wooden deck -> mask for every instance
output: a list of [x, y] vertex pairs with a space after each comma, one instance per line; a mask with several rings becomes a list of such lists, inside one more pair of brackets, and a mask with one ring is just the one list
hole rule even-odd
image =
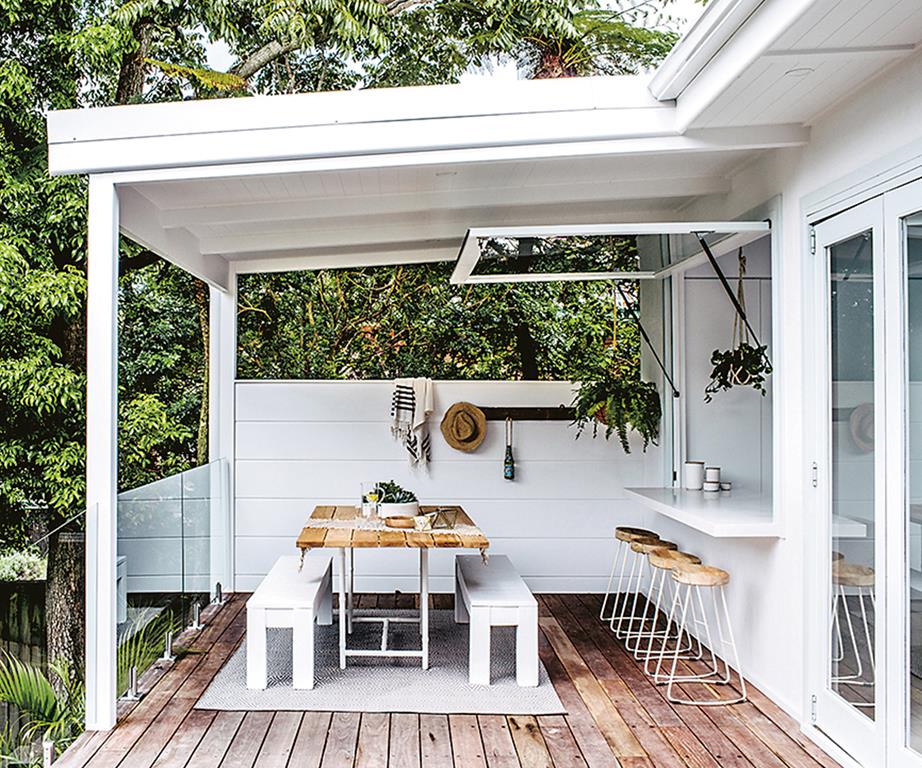
[[[150, 768], [446, 768], [600, 768], [618, 765], [630, 768], [833, 768], [839, 765], [801, 734], [795, 722], [753, 687], [747, 703], [722, 707], [671, 706], [598, 619], [599, 597], [590, 595], [541, 595], [541, 657], [568, 712], [567, 716], [501, 716], [272, 712], [218, 712], [193, 709], [194, 704], [244, 635], [244, 596], [236, 596], [214, 614], [179, 662], [146, 676], [148, 692], [141, 702], [125, 710], [118, 726], [110, 732], [85, 733], [56, 764], [62, 768]], [[362, 595], [358, 607], [411, 607], [413, 597]], [[436, 607], [448, 607], [450, 596], [433, 596]]]

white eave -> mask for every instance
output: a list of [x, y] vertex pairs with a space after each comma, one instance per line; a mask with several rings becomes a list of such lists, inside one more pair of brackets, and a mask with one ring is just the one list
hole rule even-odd
[[729, 132], [699, 132], [686, 135], [677, 127], [675, 105], [655, 99], [648, 89], [648, 77], [627, 76], [388, 89], [171, 103], [53, 112], [49, 115], [49, 165], [52, 174], [86, 173], [196, 167], [224, 164], [337, 158], [337, 163], [317, 163], [317, 170], [387, 164], [387, 156], [415, 156], [414, 163], [479, 162], [601, 155], [748, 149], [795, 145], [806, 141], [807, 132], [787, 126]]
[[917, 54], [922, 40], [922, 3], [899, 0], [878, 0], [862, 3], [843, 0], [712, 0], [699, 20], [678, 43], [649, 82], [652, 95], [676, 104], [676, 129], [680, 131], [754, 125], [796, 124], [809, 125], [830, 109], [900, 59]]

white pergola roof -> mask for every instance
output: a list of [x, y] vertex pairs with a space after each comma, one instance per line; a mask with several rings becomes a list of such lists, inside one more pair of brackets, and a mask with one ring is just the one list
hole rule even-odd
[[241, 272], [454, 259], [467, 229], [566, 222], [572, 224], [681, 220], [680, 210], [695, 197], [727, 193], [731, 173], [758, 152], [807, 143], [810, 119], [897, 58], [911, 53], [922, 36], [922, 6], [915, 0], [775, 0], [715, 0], [655, 75], [389, 89], [161, 104], [54, 112], [48, 117], [51, 173], [111, 174], [118, 185], [122, 232], [213, 284], [226, 287], [231, 262]]

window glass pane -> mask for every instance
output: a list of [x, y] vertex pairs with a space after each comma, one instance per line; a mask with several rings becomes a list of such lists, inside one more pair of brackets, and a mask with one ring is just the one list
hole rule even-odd
[[909, 615], [907, 625], [908, 637], [908, 672], [909, 694], [908, 743], [914, 750], [922, 752], [922, 399], [922, 299], [922, 216], [917, 215], [905, 220], [906, 289], [907, 309], [908, 391], [907, 396], [908, 497], [907, 536]]
[[874, 718], [875, 672], [874, 644], [875, 614], [875, 584], [874, 539], [875, 535], [874, 438], [874, 374], [873, 240], [869, 231], [829, 247], [830, 290], [832, 482], [830, 592], [833, 601], [830, 616], [830, 664], [828, 681], [831, 689], [867, 717]]

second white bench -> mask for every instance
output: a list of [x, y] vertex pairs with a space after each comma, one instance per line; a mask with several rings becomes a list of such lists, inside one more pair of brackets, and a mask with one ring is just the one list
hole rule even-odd
[[296, 555], [280, 557], [246, 604], [247, 634], [247, 688], [262, 689], [267, 688], [267, 629], [272, 628], [293, 628], [292, 683], [295, 689], [310, 689], [314, 687], [314, 619], [319, 624], [332, 624], [332, 556], [323, 552], [312, 552], [303, 560], [303, 567], [299, 568], [300, 557]]
[[492, 555], [486, 564], [479, 555], [458, 555], [455, 560], [455, 620], [459, 623], [470, 623], [469, 680], [471, 684], [490, 685], [491, 627], [496, 626], [516, 626], [516, 678], [519, 686], [538, 686], [538, 608], [536, 599], [513, 567], [508, 557], [503, 555]]

